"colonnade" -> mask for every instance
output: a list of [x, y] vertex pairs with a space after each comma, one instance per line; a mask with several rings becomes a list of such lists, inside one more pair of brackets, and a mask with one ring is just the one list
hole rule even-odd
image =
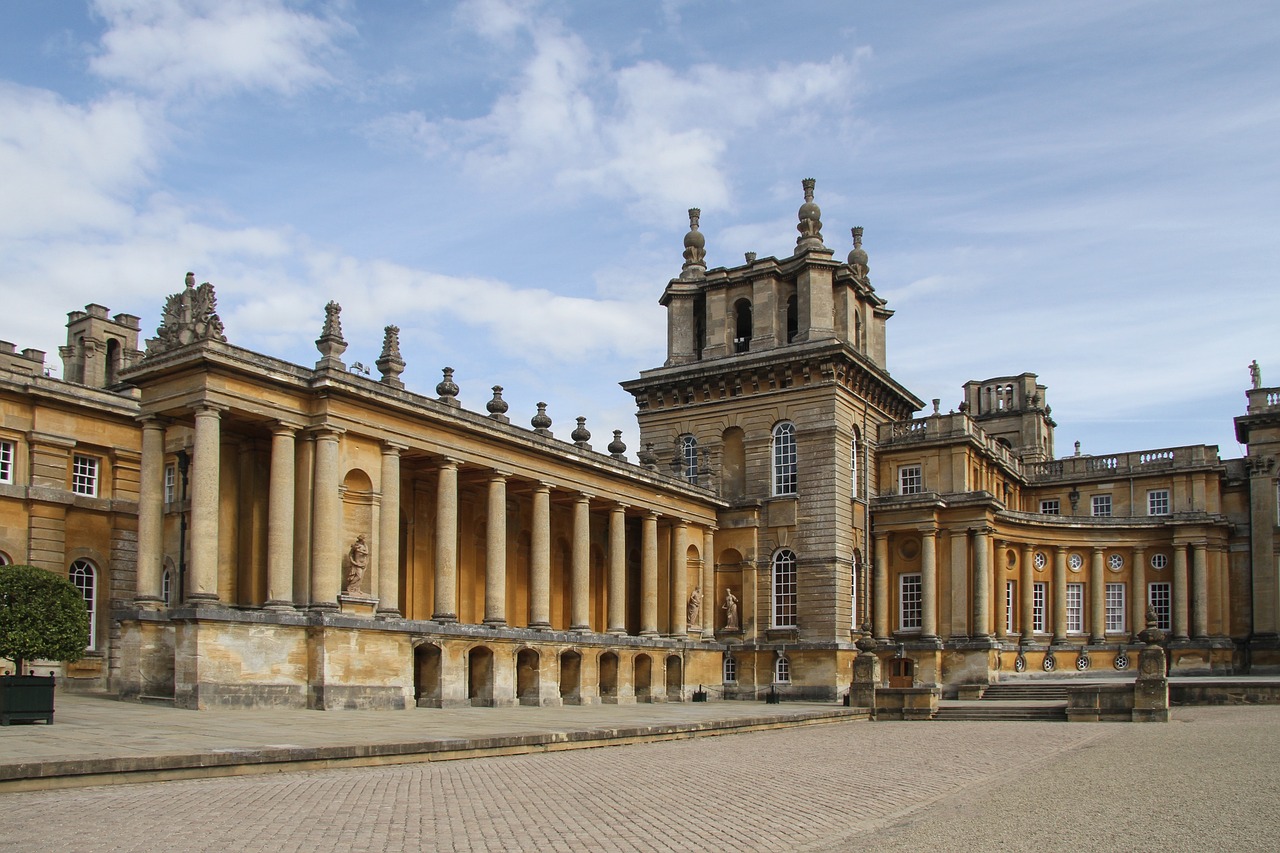
[[[338, 609], [341, 586], [343, 507], [340, 444], [343, 430], [329, 425], [303, 431], [300, 425], [281, 421], [271, 426], [270, 474], [267, 500], [266, 609], [291, 609], [304, 600], [312, 609]], [[194, 409], [187, 604], [218, 604], [221, 406], [203, 404]], [[704, 527], [700, 542], [691, 543], [690, 520], [670, 515], [670, 636], [714, 637], [714, 526]], [[161, 418], [143, 417], [137, 588], [136, 600], [143, 606], [159, 606], [162, 601], [165, 426]], [[459, 528], [458, 521], [459, 471], [463, 460], [444, 457], [436, 465], [432, 620], [445, 623], [458, 622]], [[380, 496], [375, 543], [378, 613], [399, 616], [401, 454], [408, 445], [384, 440], [381, 444]], [[507, 491], [512, 472], [494, 467], [487, 474], [483, 625], [498, 628], [508, 626], [507, 599]], [[551, 495], [556, 485], [539, 481], [532, 486], [529, 568], [529, 628], [551, 629]], [[574, 491], [572, 501], [569, 614], [569, 630], [591, 631], [591, 527], [593, 494]], [[606, 632], [627, 634], [626, 518], [629, 505], [613, 500], [607, 505]], [[640, 636], [659, 636], [659, 510], [644, 508], [640, 526]], [[688, 590], [686, 556], [692, 543], [704, 556], [699, 579], [703, 598], [698, 625], [687, 625]], [[311, 459], [312, 477], [298, 477], [298, 466]], [[310, 447], [298, 454], [300, 432]], [[309, 578], [309, 589], [294, 588], [301, 578]], [[294, 524], [309, 514], [308, 524]], [[298, 562], [310, 570], [299, 574]]]
[[[1032, 544], [1003, 540], [995, 544], [1018, 552], [1021, 569], [1016, 603], [1022, 638], [1031, 638], [1036, 613], [1035, 584], [1045, 583], [1045, 631], [1054, 643], [1065, 642], [1068, 636], [1067, 586], [1069, 553], [1088, 550], [1088, 602], [1082, 602], [1082, 618], [1090, 644], [1106, 642], [1106, 598], [1105, 545], [1052, 546], [1050, 581], [1037, 581], [1039, 569], [1035, 566], [1036, 554], [1050, 551]], [[1008, 605], [1001, 573], [993, 571], [991, 559], [992, 527], [983, 525], [952, 531], [952, 571], [962, 578], [972, 569], [967, 618], [968, 637], [978, 639], [992, 637], [1003, 642], [1010, 638]], [[1206, 539], [1174, 542], [1169, 571], [1171, 640], [1204, 639], [1209, 637], [1209, 544]], [[937, 540], [940, 530], [935, 526], [919, 527], [920, 543], [921, 640], [938, 639], [938, 575]], [[889, 639], [897, 629], [891, 608], [889, 531], [873, 533], [873, 635], [878, 639]], [[1127, 634], [1135, 636], [1145, 627], [1147, 601], [1146, 546], [1134, 546], [1132, 554], [1126, 604]], [[953, 573], [952, 584], [960, 582]], [[971, 553], [967, 540], [972, 537]]]

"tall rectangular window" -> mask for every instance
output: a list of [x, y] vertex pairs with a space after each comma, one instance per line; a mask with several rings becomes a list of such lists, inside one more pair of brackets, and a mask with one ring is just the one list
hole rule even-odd
[[1148, 499], [1148, 516], [1154, 516], [1166, 515], [1170, 514], [1170, 492], [1166, 489], [1148, 491], [1147, 495]]
[[11, 484], [14, 482], [14, 462], [15, 446], [13, 442], [7, 441], [0, 441], [0, 483]]
[[1006, 582], [1005, 591], [1005, 627], [1006, 633], [1012, 633], [1014, 630], [1014, 619], [1016, 596], [1016, 582], [1011, 580]]
[[73, 455], [72, 490], [74, 494], [95, 497], [98, 493], [98, 459], [89, 456]]
[[175, 503], [177, 499], [176, 478], [176, 464], [170, 463], [165, 466], [164, 473], [164, 504], [170, 504]]
[[773, 496], [795, 495], [797, 491], [798, 454], [795, 427], [789, 422], [778, 423], [773, 432]]
[[1148, 585], [1148, 604], [1155, 612], [1158, 628], [1166, 631], [1171, 630], [1171, 586], [1169, 582], [1153, 582]]
[[797, 627], [797, 559], [795, 553], [785, 549], [778, 552], [773, 558], [773, 626], [779, 628]]
[[1066, 588], [1066, 600], [1067, 622], [1066, 629], [1068, 633], [1083, 633], [1084, 629], [1083, 609], [1084, 587], [1083, 583], [1067, 583]]
[[1040, 513], [1048, 515], [1056, 515], [1060, 514], [1060, 499], [1048, 499], [1040, 501]]
[[904, 574], [899, 576], [900, 629], [905, 631], [920, 630], [922, 626], [922, 595], [921, 576], [918, 572], [914, 574]]
[[1047, 584], [1043, 582], [1034, 582], [1033, 587], [1033, 632], [1038, 633], [1046, 633], [1046, 604]]
[[899, 493], [903, 495], [919, 494], [924, 491], [921, 465], [907, 465], [899, 468]]
[[1112, 499], [1110, 495], [1094, 495], [1091, 499], [1092, 515], [1095, 517], [1112, 517]]
[[1125, 583], [1115, 583], [1107, 583], [1105, 587], [1105, 615], [1106, 623], [1105, 632], [1110, 633], [1125, 633]]

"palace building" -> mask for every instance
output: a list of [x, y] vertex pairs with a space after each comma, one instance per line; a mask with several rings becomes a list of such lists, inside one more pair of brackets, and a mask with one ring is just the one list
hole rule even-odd
[[65, 682], [188, 707], [394, 708], [758, 698], [771, 690], [795, 698], [836, 700], [849, 691], [857, 640], [870, 633], [893, 678], [949, 690], [1046, 673], [1126, 674], [1150, 609], [1166, 631], [1173, 674], [1280, 672], [1277, 457], [1280, 452], [1280, 388], [1262, 387], [1257, 367], [1235, 430], [1248, 456], [1224, 461], [1213, 446], [1159, 448], [1105, 456], [1057, 455], [1047, 390], [1031, 372], [966, 383], [956, 411], [930, 407], [890, 376], [885, 328], [893, 313], [872, 286], [860, 227], [845, 261], [824, 244], [820, 210], [807, 179], [794, 254], [710, 269], [697, 211], [692, 211], [682, 270], [661, 295], [669, 323], [665, 363], [621, 384], [636, 400], [642, 448], [630, 459], [620, 433], [595, 446], [583, 420], [558, 437], [542, 404], [525, 427], [511, 419], [499, 386], [481, 414], [464, 409], [450, 368], [429, 397], [405, 388], [397, 327], [387, 326], [376, 380], [346, 366], [339, 305], [327, 305], [313, 366], [291, 364], [228, 343], [210, 284], [187, 283], [166, 301], [158, 333], [141, 345], [139, 317], [92, 305], [70, 314], [61, 381], [46, 375], [43, 352], [0, 344], [0, 561], [30, 563], [68, 576], [84, 593], [94, 630], [87, 658], [62, 669]]

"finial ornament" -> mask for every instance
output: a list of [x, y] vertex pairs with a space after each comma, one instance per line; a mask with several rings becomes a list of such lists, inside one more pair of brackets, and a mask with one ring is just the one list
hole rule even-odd
[[544, 401], [536, 403], [537, 411], [530, 421], [535, 433], [547, 437], [552, 437], [553, 435], [550, 429], [553, 420], [546, 413], [547, 405]]
[[619, 460], [625, 460], [625, 456], [627, 448], [626, 444], [622, 440], [622, 430], [615, 429], [613, 432], [613, 440], [608, 444], [607, 448], [612, 458]]
[[862, 247], [863, 226], [852, 227], [853, 248], [848, 254], [848, 264], [857, 279], [866, 282], [869, 272], [868, 255]]
[[343, 338], [340, 320], [341, 305], [332, 300], [325, 305], [326, 316], [321, 336], [314, 342], [322, 357], [316, 364], [316, 369], [332, 369], [345, 370], [345, 366], [340, 357], [347, 347], [347, 343]]
[[161, 353], [195, 342], [209, 340], [225, 342], [224, 327], [216, 311], [216, 297], [213, 285], [207, 282], [196, 287], [194, 273], [188, 272], [185, 277], [184, 289], [168, 297], [162, 310], [162, 318], [155, 337], [147, 341], [147, 356]]
[[460, 391], [459, 386], [453, 381], [454, 369], [451, 367], [444, 367], [442, 371], [443, 377], [441, 382], [437, 384], [436, 389], [439, 402], [452, 406], [460, 406], [459, 402], [456, 398]]
[[797, 249], [802, 250], [816, 248], [825, 248], [822, 241], [821, 226], [821, 211], [819, 207], [814, 201], [814, 190], [816, 182], [814, 178], [807, 178], [802, 181], [804, 192], [804, 202], [799, 209], [798, 215], [799, 221], [797, 228], [800, 234], [797, 240]]
[[575, 445], [580, 448], [590, 450], [591, 448], [589, 442], [591, 437], [591, 433], [586, 427], [586, 417], [579, 416], [576, 420], [577, 426], [571, 433], [571, 437]]
[[684, 262], [681, 275], [682, 279], [702, 278], [706, 273], [705, 253], [705, 237], [699, 232], [700, 208], [690, 208], [689, 213], [690, 230], [684, 237]]
[[403, 382], [399, 378], [405, 367], [405, 363], [401, 355], [399, 345], [399, 327], [395, 325], [389, 325], [384, 328], [384, 338], [382, 351], [375, 364], [382, 375], [381, 382], [396, 388], [404, 388]]
[[489, 417], [502, 423], [509, 423], [509, 418], [505, 415], [509, 407], [508, 403], [502, 398], [503, 387], [498, 385], [492, 386], [493, 398], [486, 404], [486, 408], [489, 413]]

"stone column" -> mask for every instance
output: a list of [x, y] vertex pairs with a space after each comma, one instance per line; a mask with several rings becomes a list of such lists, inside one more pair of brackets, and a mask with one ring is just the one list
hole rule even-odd
[[609, 558], [608, 581], [608, 632], [612, 634], [626, 634], [626, 582], [625, 505], [619, 503], [612, 506], [609, 511]]
[[1191, 627], [1192, 637], [1196, 639], [1204, 639], [1208, 637], [1208, 578], [1206, 553], [1207, 543], [1203, 541], [1192, 543], [1191, 588]]
[[293, 548], [294, 552], [294, 607], [305, 607], [309, 605], [312, 586], [311, 561], [311, 544], [313, 521], [313, 479], [315, 468], [315, 435], [308, 431], [295, 438], [295, 475]]
[[340, 537], [342, 512], [339, 449], [341, 430], [325, 427], [315, 432], [315, 461], [311, 558], [312, 600], [311, 607], [315, 609], [337, 609], [342, 577]]
[[435, 598], [433, 620], [443, 622], [457, 622], [457, 549], [458, 540], [457, 517], [457, 481], [459, 461], [447, 458], [442, 461], [438, 474], [436, 504], [435, 548]]
[[889, 640], [890, 633], [888, 562], [888, 533], [877, 532], [873, 535], [874, 563], [873, 567], [874, 575], [873, 584], [874, 588], [873, 633], [876, 640]]
[[1171, 609], [1172, 640], [1185, 640], [1189, 638], [1188, 623], [1188, 572], [1186, 548], [1185, 543], [1175, 543], [1173, 550], [1172, 594]]
[[1101, 644], [1105, 642], [1106, 623], [1105, 602], [1105, 584], [1103, 554], [1103, 548], [1099, 546], [1093, 546], [1091, 555], [1089, 584], [1090, 588], [1090, 644]]
[[1066, 637], [1066, 623], [1067, 619], [1066, 598], [1067, 550], [1065, 546], [1056, 546], [1055, 550], [1052, 583], [1053, 614], [1052, 627], [1052, 643], [1059, 643], [1064, 642]]
[[658, 512], [649, 509], [642, 521], [641, 605], [641, 636], [656, 636], [658, 632], [657, 609], [657, 567], [658, 545], [657, 528]]
[[496, 627], [506, 625], [507, 567], [506, 490], [508, 473], [494, 470], [489, 479], [488, 489], [484, 624]]
[[392, 442], [384, 442], [381, 451], [381, 500], [378, 536], [378, 614], [395, 619], [400, 616], [399, 603], [400, 524], [400, 494], [401, 490], [400, 467], [401, 453], [408, 447]]
[[922, 601], [921, 636], [924, 640], [937, 638], [937, 591], [936, 528], [926, 528], [921, 531], [922, 538], [921, 559], [921, 597]]
[[187, 600], [195, 605], [218, 603], [218, 556], [220, 461], [220, 414], [224, 407], [202, 404], [195, 408], [195, 429], [191, 477], [191, 582], [188, 588]]
[[701, 611], [702, 635], [703, 639], [714, 639], [715, 629], [716, 598], [715, 579], [715, 550], [714, 535], [717, 528], [709, 525], [704, 531], [703, 542], [702, 598]]
[[267, 591], [265, 607], [271, 609], [294, 610], [293, 567], [293, 555], [296, 441], [297, 425], [278, 421], [272, 428], [272, 436], [268, 493]]
[[550, 487], [545, 483], [537, 483], [534, 488], [532, 499], [530, 574], [530, 628], [546, 630], [550, 628]]
[[985, 639], [991, 637], [990, 620], [991, 568], [990, 563], [990, 528], [981, 526], [974, 529], [973, 610], [974, 626], [972, 630], [973, 636]]
[[1137, 641], [1138, 635], [1145, 627], [1145, 613], [1147, 602], [1147, 596], [1145, 576], [1146, 560], [1145, 550], [1141, 547], [1135, 547], [1133, 551], [1131, 571], [1132, 583], [1131, 598], [1129, 602], [1130, 608], [1130, 621], [1129, 632], [1133, 641]]
[[1035, 553], [1034, 547], [1030, 544], [1024, 544], [1022, 550], [1021, 607], [1020, 624], [1022, 641], [1025, 643], [1034, 640], [1034, 595], [1035, 573], [1034, 561]]
[[[993, 567], [994, 603], [994, 631], [996, 639], [1004, 641], [1007, 637], [1008, 604], [1006, 594], [1006, 581], [1004, 572], [1000, 567], [1000, 560], [998, 556]], [[1007, 543], [997, 543], [997, 553], [1007, 546]]]
[[571, 564], [571, 611], [570, 630], [587, 631], [591, 629], [590, 620], [590, 495], [581, 492], [575, 500], [573, 514], [573, 534]]
[[687, 578], [688, 523], [685, 519], [677, 519], [672, 527], [672, 542], [670, 562], [671, 570], [671, 587], [670, 614], [671, 636], [683, 638], [687, 636], [688, 630], [686, 606], [688, 601]]
[[[140, 465], [136, 593], [136, 600], [139, 605], [153, 609], [164, 603], [162, 593], [163, 557], [164, 466], [164, 444], [165, 430], [163, 422], [155, 416], [142, 417], [142, 451]], [[174, 576], [173, 583], [176, 590], [179, 579]]]

